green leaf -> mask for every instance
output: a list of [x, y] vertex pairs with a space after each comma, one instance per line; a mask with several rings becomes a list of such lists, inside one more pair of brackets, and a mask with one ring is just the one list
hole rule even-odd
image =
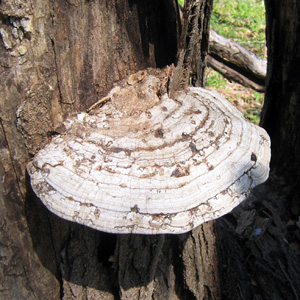
[[178, 0], [178, 2], [179, 6], [184, 7], [184, 0]]

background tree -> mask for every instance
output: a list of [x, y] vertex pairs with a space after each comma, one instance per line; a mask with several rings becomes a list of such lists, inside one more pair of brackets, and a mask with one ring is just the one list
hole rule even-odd
[[273, 145], [272, 152], [272, 168], [275, 173], [284, 177], [286, 181], [291, 188], [290, 201], [290, 205], [294, 207], [293, 215], [299, 216], [300, 192], [299, 186], [300, 182], [300, 124], [299, 120], [300, 114], [300, 87], [298, 83], [300, 78], [298, 67], [300, 62], [300, 31], [299, 17], [300, 13], [300, 3], [295, 1], [287, 3], [282, 2], [276, 3], [270, 0], [266, 0], [267, 29], [268, 61], [268, 69], [267, 86], [265, 104], [262, 121], [262, 126], [266, 128], [271, 136]]
[[300, 288], [299, 233], [299, 175], [300, 125], [299, 121], [300, 107], [299, 67], [300, 59], [300, 41], [299, 28], [300, 3], [296, 1], [281, 1], [265, 0], [266, 8], [268, 61], [265, 100], [261, 121], [261, 125], [268, 131], [272, 142], [271, 176], [267, 183], [257, 188], [249, 200], [242, 205], [231, 214], [217, 221], [218, 228], [220, 269], [222, 299], [299, 299]]

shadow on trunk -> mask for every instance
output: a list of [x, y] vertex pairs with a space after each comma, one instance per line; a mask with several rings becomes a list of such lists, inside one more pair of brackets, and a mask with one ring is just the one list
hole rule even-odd
[[[178, 235], [132, 235], [128, 234], [120, 235], [101, 232], [60, 218], [49, 211], [35, 195], [32, 189], [27, 174], [26, 216], [34, 248], [42, 264], [55, 275], [61, 286], [61, 293], [65, 295], [72, 289], [72, 294], [81, 293], [85, 289], [94, 289], [102, 295], [106, 293], [113, 297], [108, 299], [121, 299], [125, 298], [138, 299], [139, 295], [154, 295], [154, 299], [197, 299], [206, 294], [208, 299], [212, 299], [210, 295], [217, 295], [217, 290], [210, 290], [210, 285], [218, 281], [217, 273], [212, 263], [216, 261], [216, 252], [214, 252], [214, 237], [210, 235], [213, 230], [214, 222], [206, 223], [190, 232]], [[212, 253], [215, 257], [212, 261], [207, 259]], [[208, 247], [207, 251], [202, 251], [202, 247]]]

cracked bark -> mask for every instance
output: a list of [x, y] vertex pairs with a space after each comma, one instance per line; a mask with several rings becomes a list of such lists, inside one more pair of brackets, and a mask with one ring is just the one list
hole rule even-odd
[[[29, 159], [59, 131], [62, 120], [72, 113], [86, 109], [105, 95], [115, 82], [138, 70], [148, 67], [162, 67], [175, 62], [178, 47], [179, 23], [176, 1], [83, 1], [79, 0], [65, 1], [45, 1], [28, 1], [24, 2], [8, 1], [0, 3], [0, 25], [2, 32], [0, 46], [0, 79], [2, 83], [0, 91], [1, 116], [0, 146], [1, 161], [0, 170], [0, 199], [2, 208], [0, 212], [1, 256], [1, 296], [6, 299], [128, 299], [133, 295], [137, 299], [218, 299], [218, 281], [213, 222], [206, 224], [187, 234], [176, 236], [118, 236], [100, 232], [63, 220], [48, 212], [30, 189], [24, 167]], [[198, 31], [203, 35], [204, 44], [208, 42], [207, 33], [209, 14], [202, 9], [197, 21]], [[203, 45], [199, 48], [203, 58], [208, 50]], [[211, 1], [200, 1], [207, 9], [211, 8]], [[202, 80], [202, 71], [193, 79]]]
[[177, 90], [181, 90], [187, 87], [190, 83], [194, 86], [203, 86], [204, 82], [204, 72], [206, 65], [206, 57], [208, 52], [209, 36], [209, 21], [212, 8], [212, 1], [194, 0], [187, 0], [185, 3], [183, 21], [183, 26], [180, 40], [178, 60], [176, 67], [170, 80], [169, 89], [168, 93], [172, 97]]

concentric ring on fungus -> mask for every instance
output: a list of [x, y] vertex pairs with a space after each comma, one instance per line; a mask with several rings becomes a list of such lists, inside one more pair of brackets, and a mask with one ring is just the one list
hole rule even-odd
[[267, 132], [247, 121], [239, 111], [217, 93], [200, 88], [190, 88], [177, 94], [175, 99], [170, 99], [167, 94], [160, 97], [156, 96], [157, 78], [149, 76], [139, 85], [141, 89], [123, 86], [114, 88], [109, 95], [113, 99], [94, 114], [81, 113], [65, 122], [66, 131], [52, 140], [48, 145], [37, 154], [27, 168], [30, 175], [33, 189], [49, 210], [61, 217], [99, 230], [114, 233], [133, 233], [150, 234], [171, 233], [175, 234], [189, 231], [202, 223], [219, 217], [229, 212], [248, 196], [251, 189], [269, 178], [270, 142]]

